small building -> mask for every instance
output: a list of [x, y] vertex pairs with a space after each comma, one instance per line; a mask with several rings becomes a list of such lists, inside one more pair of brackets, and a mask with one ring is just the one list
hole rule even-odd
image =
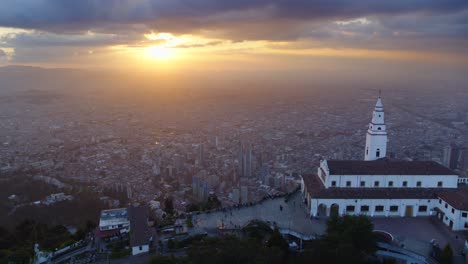
[[101, 213], [99, 224], [99, 229], [100, 231], [104, 231], [128, 229], [130, 226], [130, 222], [127, 208], [117, 208], [119, 209], [102, 210]]
[[131, 225], [130, 240], [130, 245], [132, 249], [132, 255], [136, 255], [149, 252], [150, 246], [153, 239], [148, 226], [148, 208], [144, 206], [137, 207], [129, 207], [130, 213], [130, 221]]

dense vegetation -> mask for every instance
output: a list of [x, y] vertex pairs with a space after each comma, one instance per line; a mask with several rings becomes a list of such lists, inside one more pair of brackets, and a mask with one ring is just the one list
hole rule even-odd
[[[96, 221], [99, 216], [99, 212], [106, 207], [99, 199], [100, 194], [95, 193], [85, 186], [75, 185], [63, 188], [59, 188], [41, 181], [34, 180], [27, 175], [21, 173], [5, 177], [0, 177], [0, 226], [6, 229], [11, 230], [19, 223], [27, 219], [34, 219], [38, 222], [53, 225], [65, 225], [78, 226], [82, 225], [88, 220]], [[65, 201], [59, 202], [49, 205], [34, 205], [32, 202], [45, 199], [45, 197], [51, 194], [62, 192], [75, 197], [72, 201]], [[10, 195], [15, 195], [15, 199], [9, 199]]]
[[158, 256], [151, 260], [152, 264], [162, 263], [175, 264], [179, 263], [196, 264], [224, 263], [228, 264], [247, 263], [270, 263], [274, 264], [305, 263], [371, 263], [375, 260], [372, 256], [376, 249], [376, 240], [372, 232], [373, 226], [367, 217], [360, 216], [347, 216], [343, 217], [333, 217], [328, 221], [326, 234], [319, 239], [306, 243], [302, 253], [289, 251], [288, 243], [279, 232], [277, 228], [273, 231], [265, 224], [261, 222], [253, 222], [245, 227], [241, 235], [237, 236], [229, 235], [220, 238], [200, 237], [193, 239], [190, 247], [187, 251], [187, 257], [182, 258]]
[[0, 263], [6, 263], [10, 261], [14, 263], [29, 263], [29, 260], [33, 257], [34, 251], [34, 245], [38, 242], [41, 250], [50, 251], [54, 251], [55, 249], [64, 247], [84, 238], [87, 232], [91, 231], [95, 226], [93, 222], [88, 222], [79, 229], [74, 235], [70, 234], [64, 226], [58, 225], [52, 226], [32, 220], [24, 220], [15, 227], [13, 231], [8, 230], [0, 227]]
[[[59, 188], [43, 181], [33, 179], [31, 172], [16, 172], [12, 175], [0, 175], [0, 264], [11, 260], [15, 263], [27, 263], [32, 256], [35, 243], [39, 243], [41, 250], [52, 251], [72, 243], [85, 237], [86, 233], [94, 229], [94, 222], [98, 221], [100, 211], [106, 207], [99, 201], [99, 195], [85, 186], [78, 184], [65, 183], [65, 187]], [[48, 195], [61, 192], [74, 196], [73, 200], [60, 201], [49, 205], [34, 205], [34, 201], [44, 200]], [[67, 227], [73, 227], [78, 230], [73, 235], [68, 232]]]
[[217, 194], [210, 194], [208, 197], [206, 202], [200, 203], [191, 203], [186, 206], [186, 211], [188, 212], [203, 211], [207, 211], [220, 208], [221, 207], [221, 203], [216, 195]]

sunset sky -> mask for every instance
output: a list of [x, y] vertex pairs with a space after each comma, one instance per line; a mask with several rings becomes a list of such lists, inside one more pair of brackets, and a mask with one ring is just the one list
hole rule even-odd
[[466, 69], [468, 62], [468, 0], [403, 0], [381, 1], [362, 0], [358, 1], [342, 0], [242, 0], [230, 1], [208, 0], [193, 1], [179, 0], [85, 0], [74, 1], [58, 0], [2, 0], [0, 7], [0, 65], [29, 65], [49, 67], [143, 68], [174, 69], [242, 70], [305, 70], [321, 67], [330, 68], [358, 64], [395, 66], [413, 64], [419, 65], [434, 64], [451, 69]]

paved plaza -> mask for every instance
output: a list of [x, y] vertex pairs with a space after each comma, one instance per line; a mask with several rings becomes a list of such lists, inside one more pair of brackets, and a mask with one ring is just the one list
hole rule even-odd
[[311, 220], [306, 213], [305, 205], [302, 200], [300, 192], [296, 192], [286, 202], [285, 198], [278, 198], [266, 200], [259, 204], [229, 210], [195, 215], [193, 218], [194, 227], [210, 229], [222, 227], [228, 229], [241, 227], [253, 220], [259, 220], [275, 224], [280, 228], [293, 230], [299, 233], [309, 235], [322, 234], [325, 230], [325, 220]]
[[[319, 235], [324, 233], [326, 228], [326, 219], [311, 219], [306, 212], [305, 204], [303, 202], [301, 193], [297, 192], [290, 197], [287, 201], [283, 198], [270, 199], [256, 205], [216, 212], [199, 214], [193, 216], [194, 230], [212, 230], [223, 227], [227, 229], [234, 229], [242, 227], [253, 220], [259, 220], [275, 224], [280, 228], [285, 229], [289, 229], [304, 235]], [[428, 255], [431, 248], [431, 240], [435, 240], [442, 248], [448, 243], [450, 243], [456, 255], [460, 253], [463, 247], [464, 240], [462, 234], [451, 231], [434, 217], [404, 217], [402, 218], [396, 217], [394, 218], [372, 218], [376, 230], [382, 230], [391, 233], [399, 244], [410, 250], [423, 255]]]
[[[374, 228], [377, 230], [383, 230], [391, 233], [399, 244], [412, 251], [424, 255], [429, 254], [431, 247], [431, 242], [433, 238], [438, 245], [443, 248], [446, 244], [450, 244], [454, 252], [455, 256], [460, 255], [464, 245], [464, 235], [460, 232], [454, 232], [450, 230], [442, 223], [434, 217], [419, 217], [415, 218], [411, 217], [406, 217], [402, 218], [373, 218]], [[461, 257], [459, 256], [454, 260], [460, 261]]]

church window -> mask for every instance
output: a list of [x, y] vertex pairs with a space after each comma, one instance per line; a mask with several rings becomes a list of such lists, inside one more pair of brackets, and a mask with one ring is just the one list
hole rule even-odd
[[381, 130], [381, 127], [378, 127], [378, 130]]
[[374, 184], [375, 187], [379, 187], [379, 181], [375, 181]]
[[360, 187], [365, 187], [365, 181], [361, 181], [360, 183]]
[[375, 211], [378, 212], [383, 212], [384, 208], [384, 206], [380, 205], [376, 206], [375, 207]]
[[455, 212], [455, 209], [453, 207], [451, 210], [452, 214], [456, 213]]
[[446, 202], [445, 204], [445, 208], [448, 208], [448, 204]]
[[332, 187], [336, 187], [336, 181], [332, 181], [331, 184]]
[[422, 184], [421, 181], [418, 181], [416, 184], [417, 187], [421, 187]]
[[380, 157], [380, 149], [377, 149], [376, 152], [376, 157]]
[[367, 147], [366, 151], [366, 155], [368, 155], [369, 149]]
[[351, 181], [347, 181], [346, 183], [346, 187], [351, 187]]
[[437, 187], [442, 187], [443, 186], [443, 182], [441, 181], [440, 180], [437, 184]]
[[463, 218], [467, 218], [468, 217], [468, 213], [466, 212], [464, 212], [461, 214]]
[[380, 113], [379, 116], [380, 117], [381, 117]]
[[390, 206], [390, 212], [397, 212], [398, 210], [398, 206], [396, 205], [392, 205], [394, 206]]
[[361, 212], [368, 212], [369, 210], [369, 206], [365, 205], [364, 205], [362, 206], [361, 207]]
[[403, 182], [402, 186], [405, 187], [407, 187], [408, 183], [407, 181], [403, 181]]
[[393, 187], [393, 181], [389, 181], [388, 184], [389, 187]]
[[465, 222], [464, 228], [468, 228], [468, 222]]
[[346, 209], [347, 212], [354, 212], [355, 208], [355, 206], [347, 206]]
[[440, 198], [439, 200], [439, 204], [442, 204], [442, 200]]
[[427, 206], [419, 206], [418, 211], [419, 212], [427, 212]]

